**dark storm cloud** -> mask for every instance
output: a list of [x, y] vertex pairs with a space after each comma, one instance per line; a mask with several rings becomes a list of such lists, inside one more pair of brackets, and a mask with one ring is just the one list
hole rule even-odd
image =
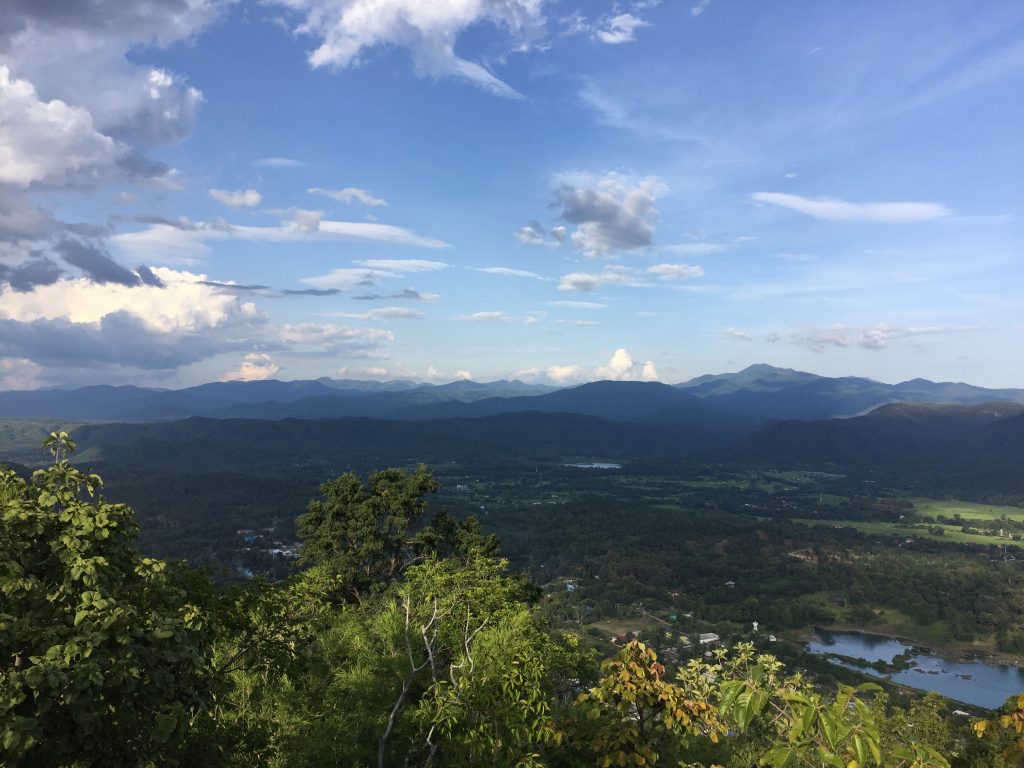
[[99, 284], [113, 283], [129, 286], [138, 286], [143, 282], [138, 275], [117, 263], [97, 247], [83, 243], [79, 241], [65, 238], [56, 245], [55, 249], [64, 261], [81, 270], [90, 279]]

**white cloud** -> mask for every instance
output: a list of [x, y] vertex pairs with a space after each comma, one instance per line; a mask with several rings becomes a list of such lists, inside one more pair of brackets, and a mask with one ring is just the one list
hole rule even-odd
[[750, 333], [742, 330], [731, 327], [725, 329], [725, 333], [730, 336], [739, 340], [748, 341], [752, 340], [752, 337]]
[[334, 355], [343, 354], [352, 357], [370, 357], [379, 356], [378, 350], [386, 344], [394, 341], [394, 335], [390, 330], [374, 328], [357, 328], [343, 325], [308, 323], [298, 323], [283, 325], [278, 332], [280, 341], [292, 347], [295, 351]]
[[339, 368], [337, 374], [345, 378], [368, 379], [383, 380], [389, 377], [389, 369], [382, 367], [346, 367]]
[[618, 252], [635, 250], [651, 245], [658, 214], [653, 202], [669, 190], [660, 179], [653, 177], [635, 179], [616, 173], [608, 173], [601, 177], [578, 173], [566, 173], [555, 176], [554, 204], [561, 209], [560, 218], [576, 226], [571, 235], [571, 242], [589, 258], [613, 258]]
[[350, 205], [357, 203], [370, 207], [388, 207], [387, 201], [374, 195], [368, 191], [360, 188], [350, 187], [338, 190], [331, 190], [317, 187], [313, 187], [306, 190], [309, 194], [325, 196], [343, 203]]
[[510, 378], [528, 382], [538, 382], [546, 380], [560, 386], [564, 386], [583, 381], [586, 377], [586, 371], [582, 366], [574, 364], [554, 365], [544, 368], [540, 367], [533, 367], [516, 371], [510, 375]]
[[950, 215], [952, 211], [946, 205], [930, 202], [894, 202], [854, 203], [832, 198], [810, 198], [785, 193], [759, 192], [751, 195], [751, 199], [756, 202], [779, 206], [793, 210], [819, 220], [894, 223], [911, 223], [932, 220]]
[[112, 313], [124, 312], [137, 318], [147, 328], [157, 333], [198, 332], [215, 328], [233, 319], [257, 320], [263, 317], [253, 304], [240, 301], [238, 297], [218, 292], [217, 288], [203, 283], [210, 281], [207, 275], [154, 267], [153, 272], [164, 285], [127, 285], [115, 282], [97, 283], [86, 278], [62, 279], [48, 285], [38, 285], [32, 291], [16, 292], [7, 287], [0, 288], [0, 318], [26, 322], [61, 319], [78, 324], [96, 324]]
[[430, 248], [447, 248], [447, 243], [438, 239], [421, 236], [400, 227], [375, 223], [322, 220], [320, 211], [293, 210], [288, 212], [291, 218], [276, 226], [238, 226], [223, 222], [189, 222], [186, 227], [168, 223], [157, 223], [137, 232], [120, 233], [110, 238], [110, 242], [121, 251], [145, 261], [168, 260], [183, 262], [203, 256], [209, 251], [208, 241], [235, 239], [256, 242], [285, 242], [339, 239], [367, 240]]
[[96, 130], [90, 113], [84, 108], [72, 106], [60, 100], [42, 101], [29, 81], [12, 78], [8, 66], [0, 66], [0, 148], [0, 183], [26, 188], [35, 183], [58, 187], [105, 181], [118, 175], [117, 161], [126, 153], [126, 148]]
[[549, 379], [557, 384], [564, 385], [580, 380], [584, 377], [585, 372], [582, 366], [574, 364], [569, 365], [553, 366], [548, 367], [545, 372]]
[[480, 311], [466, 315], [455, 316], [451, 319], [463, 321], [482, 322], [492, 322], [507, 323], [512, 321], [511, 315], [504, 311]]
[[471, 268], [477, 271], [489, 274], [504, 276], [528, 278], [540, 280], [548, 280], [548, 279], [536, 273], [529, 271], [503, 267], [489, 267], [485, 268]]
[[691, 16], [697, 17], [703, 14], [711, 4], [712, 0], [700, 0], [695, 5], [691, 7]]
[[401, 274], [434, 271], [449, 268], [449, 264], [443, 262], [418, 259], [368, 259], [366, 260], [358, 260], [354, 263], [368, 268], [385, 270]]
[[657, 275], [661, 280], [673, 280], [699, 277], [704, 275], [704, 270], [699, 266], [694, 266], [683, 264], [673, 264], [663, 263], [648, 267], [646, 272]]
[[412, 309], [401, 307], [380, 307], [361, 313], [332, 313], [331, 316], [355, 319], [370, 320], [393, 319], [423, 319], [424, 313]]
[[460, 57], [455, 52], [457, 41], [463, 31], [482, 22], [488, 22], [506, 31], [510, 36], [513, 49], [523, 50], [543, 34], [542, 0], [459, 0], [455, 2], [423, 2], [419, 0], [274, 0], [279, 4], [304, 14], [304, 21], [295, 31], [313, 36], [321, 44], [307, 57], [311, 66], [339, 69], [359, 65], [366, 50], [379, 46], [399, 46], [407, 49], [411, 55], [415, 73], [422, 77], [454, 77], [464, 79], [500, 96], [519, 97], [518, 93], [480, 64]]
[[148, 269], [146, 282], [130, 285], [119, 282], [96, 282], [87, 278], [63, 279], [22, 292], [0, 287], [0, 359], [27, 359], [48, 369], [56, 367], [132, 370], [167, 370], [194, 363], [223, 352], [240, 350], [266, 341], [267, 318], [251, 303], [204, 284], [207, 276], [161, 268]]
[[329, 289], [334, 288], [342, 290], [375, 285], [378, 280], [388, 278], [397, 277], [397, 274], [390, 272], [359, 268], [337, 268], [324, 275], [303, 278], [300, 282], [322, 289]]
[[185, 138], [193, 128], [202, 102], [202, 94], [173, 72], [134, 63], [128, 52], [141, 46], [164, 46], [193, 37], [214, 20], [226, 3], [215, 0], [134, 3], [111, 0], [95, 0], [86, 5], [21, 2], [7, 9], [0, 33], [0, 57], [16, 76], [30, 81], [44, 100], [59, 100], [87, 111], [96, 130], [141, 152]]
[[658, 380], [658, 374], [652, 361], [645, 361], [642, 365], [638, 365], [624, 348], [619, 348], [613, 354], [608, 364], [595, 369], [595, 374], [598, 378], [616, 381], [654, 381]]
[[239, 368], [225, 373], [220, 376], [220, 381], [258, 381], [270, 379], [280, 371], [280, 366], [273, 361], [270, 355], [262, 353], [249, 353], [245, 357]]
[[33, 389], [41, 385], [41, 374], [43, 370], [42, 366], [26, 358], [20, 358], [14, 359], [0, 359], [0, 389], [7, 390], [24, 390]]
[[608, 268], [600, 273], [571, 273], [561, 277], [558, 286], [559, 291], [580, 293], [595, 292], [605, 285], [645, 286], [631, 271], [623, 268]]
[[604, 21], [602, 28], [596, 30], [595, 37], [602, 42], [609, 44], [619, 44], [635, 41], [635, 31], [639, 28], [650, 25], [646, 21], [630, 13], [623, 13], [610, 18]]
[[432, 365], [428, 367], [426, 374], [426, 379], [433, 382], [446, 382], [462, 380], [469, 381], [473, 380], [473, 376], [471, 372], [467, 370], [458, 370], [453, 374], [447, 374], [435, 366]]
[[210, 196], [215, 200], [231, 208], [255, 207], [261, 204], [262, 200], [262, 196], [257, 190], [251, 189], [235, 191], [229, 191], [212, 188], [208, 190]]
[[305, 164], [303, 161], [285, 157], [268, 157], [254, 160], [252, 164], [258, 167], [275, 168], [290, 168], [299, 167]]
[[892, 326], [886, 323], [878, 323], [873, 326], [862, 328], [853, 328], [840, 324], [825, 328], [815, 327], [793, 334], [792, 339], [793, 343], [819, 353], [830, 347], [846, 348], [857, 347], [867, 349], [882, 349], [888, 346], [891, 341], [923, 335], [928, 335], [975, 330], [974, 328], [950, 326]]

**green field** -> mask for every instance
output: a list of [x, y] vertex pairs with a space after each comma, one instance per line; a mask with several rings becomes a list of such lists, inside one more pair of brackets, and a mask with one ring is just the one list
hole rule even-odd
[[794, 521], [814, 526], [823, 526], [823, 525], [853, 528], [863, 533], [875, 535], [890, 535], [911, 538], [917, 538], [956, 543], [967, 543], [985, 545], [1004, 545], [1024, 549], [1024, 542], [1004, 539], [991, 535], [964, 533], [956, 526], [942, 525], [944, 534], [932, 533], [926, 529], [906, 524], [874, 521], [870, 522], [833, 519], [794, 519]]
[[926, 516], [941, 516], [952, 517], [958, 513], [963, 519], [990, 520], [997, 520], [1003, 517], [1018, 521], [1024, 521], [1024, 507], [1002, 506], [975, 503], [956, 500], [936, 500], [920, 498], [912, 499], [916, 513]]

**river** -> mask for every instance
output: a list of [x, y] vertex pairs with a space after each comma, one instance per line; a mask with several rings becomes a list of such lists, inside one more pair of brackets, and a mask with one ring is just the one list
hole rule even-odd
[[[998, 665], [980, 661], [953, 661], [936, 654], [917, 654], [911, 657], [913, 667], [888, 674], [882, 674], [866, 665], [851, 664], [840, 659], [829, 659], [834, 663], [849, 667], [875, 677], [883, 677], [897, 683], [922, 690], [934, 691], [954, 700], [995, 710], [1009, 697], [1024, 692], [1024, 670], [1014, 666]], [[896, 656], [910, 650], [910, 646], [899, 640], [884, 636], [855, 632], [833, 632], [817, 629], [813, 638], [807, 645], [809, 652], [825, 655], [834, 654], [867, 662], [882, 661], [891, 663]]]

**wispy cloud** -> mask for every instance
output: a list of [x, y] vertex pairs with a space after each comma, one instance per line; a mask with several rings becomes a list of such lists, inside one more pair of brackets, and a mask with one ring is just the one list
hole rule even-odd
[[943, 204], [928, 202], [887, 202], [855, 203], [833, 198], [809, 198], [791, 194], [770, 192], [759, 192], [751, 195], [751, 199], [759, 203], [780, 206], [820, 220], [835, 221], [849, 221], [891, 223], [911, 223], [932, 220], [950, 215], [952, 211]]
[[507, 0], [503, 2], [445, 3], [424, 4], [418, 0], [391, 0], [383, 6], [375, 0], [349, 0], [343, 3], [325, 3], [320, 0], [270, 0], [304, 16], [297, 30], [318, 39], [321, 43], [307, 57], [312, 68], [344, 69], [358, 64], [365, 49], [383, 45], [406, 48], [411, 56], [415, 72], [418, 76], [431, 78], [452, 77], [468, 81], [498, 96], [520, 98], [520, 94], [481, 64], [458, 56], [455, 52], [458, 39], [465, 29], [488, 22], [508, 33], [512, 50], [524, 50], [545, 34], [541, 3], [536, 0]]
[[683, 264], [673, 264], [663, 263], [647, 267], [646, 272], [653, 274], [664, 280], [674, 280], [700, 277], [704, 275], [704, 271], [702, 267]]
[[497, 267], [471, 268], [472, 270], [489, 274], [510, 277], [516, 277], [533, 279], [546, 281], [551, 279], [530, 271], [504, 267], [496, 266]]
[[254, 160], [252, 164], [258, 167], [273, 168], [293, 168], [305, 165], [304, 161], [286, 157], [267, 157]]
[[316, 187], [312, 187], [306, 190], [310, 194], [323, 196], [350, 205], [358, 203], [370, 207], [388, 207], [388, 202], [382, 198], [377, 197], [365, 189], [350, 187], [337, 190], [333, 190]]

